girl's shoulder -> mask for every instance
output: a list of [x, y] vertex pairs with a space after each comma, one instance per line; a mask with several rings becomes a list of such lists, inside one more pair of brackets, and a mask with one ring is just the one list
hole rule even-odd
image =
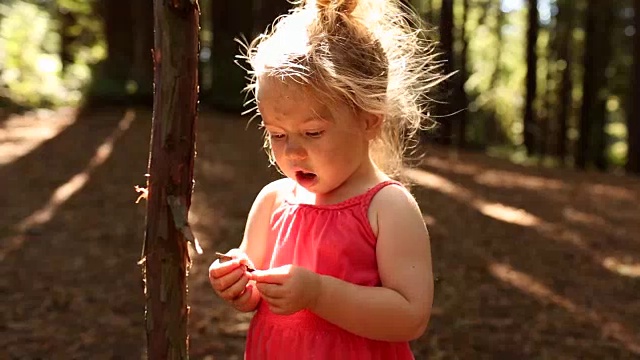
[[280, 179], [275, 180], [264, 186], [264, 187], [261, 191], [261, 195], [264, 197], [269, 198], [270, 202], [272, 205], [272, 209], [275, 209], [279, 207], [287, 196], [289, 196], [294, 190], [296, 186], [295, 181], [289, 178], [285, 177]]
[[[399, 183], [395, 182], [389, 186], [385, 186], [375, 193], [369, 204], [368, 211], [368, 215], [374, 234], [378, 236], [378, 228], [382, 218], [414, 217], [418, 217], [422, 219], [422, 213], [418, 204], [415, 198], [408, 188]], [[387, 219], [387, 222], [394, 222]]]

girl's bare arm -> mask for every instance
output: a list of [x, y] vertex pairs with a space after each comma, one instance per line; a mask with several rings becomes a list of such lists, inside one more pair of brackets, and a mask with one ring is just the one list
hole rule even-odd
[[381, 190], [372, 201], [370, 212], [377, 221], [374, 232], [377, 226], [377, 259], [382, 287], [368, 287], [356, 285], [329, 276], [321, 276], [319, 297], [310, 310], [327, 320], [347, 330], [364, 337], [380, 340], [393, 341], [408, 341], [421, 336], [425, 331], [430, 316], [433, 298], [433, 279], [429, 236], [420, 211], [413, 197], [405, 190], [391, 185]]
[[[265, 186], [256, 197], [248, 215], [242, 242], [239, 247], [239, 250], [245, 253], [253, 263], [257, 269], [264, 269], [268, 267], [268, 263], [271, 252], [269, 249], [268, 238], [270, 219], [277, 200], [280, 189], [285, 185], [283, 180], [277, 180]], [[250, 284], [253, 288], [251, 298], [246, 306], [239, 310], [247, 312], [255, 310], [261, 298], [259, 291], [255, 288], [255, 284]]]

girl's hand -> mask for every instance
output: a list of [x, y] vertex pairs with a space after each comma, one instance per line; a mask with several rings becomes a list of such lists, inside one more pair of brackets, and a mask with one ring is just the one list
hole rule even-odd
[[217, 295], [228, 302], [237, 309], [241, 311], [246, 311], [250, 304], [251, 296], [255, 285], [249, 281], [247, 270], [247, 266], [254, 267], [247, 255], [236, 249], [234, 249], [225, 254], [233, 258], [233, 260], [221, 262], [217, 260], [212, 263], [209, 269], [209, 278], [212, 286]]
[[305, 268], [291, 265], [287, 265], [280, 267], [262, 271], [258, 270], [249, 274], [249, 278], [256, 281], [256, 287], [260, 292], [262, 297], [268, 304], [271, 311], [277, 314], [285, 315], [292, 314], [300, 310], [311, 308], [315, 305], [320, 292], [321, 282], [321, 276], [318, 274]]

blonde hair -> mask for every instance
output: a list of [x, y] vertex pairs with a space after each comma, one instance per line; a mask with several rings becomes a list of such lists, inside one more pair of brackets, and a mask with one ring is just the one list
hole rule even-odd
[[[372, 158], [378, 167], [390, 177], [398, 178], [408, 156], [408, 150], [413, 149], [419, 140], [420, 131], [430, 127], [433, 123], [428, 114], [428, 91], [444, 79], [436, 71], [440, 65], [433, 50], [435, 42], [429, 40], [427, 31], [419, 17], [409, 8], [397, 0], [305, 0], [297, 2], [295, 9], [277, 19], [273, 27], [247, 45], [245, 57], [251, 67], [251, 81], [246, 90], [253, 95], [248, 103], [254, 103], [259, 77], [266, 75], [310, 85], [323, 100], [345, 102], [355, 110], [359, 110], [384, 116], [380, 134], [371, 147]], [[268, 136], [264, 142], [273, 164]], [[248, 111], [257, 110], [256, 105]]]

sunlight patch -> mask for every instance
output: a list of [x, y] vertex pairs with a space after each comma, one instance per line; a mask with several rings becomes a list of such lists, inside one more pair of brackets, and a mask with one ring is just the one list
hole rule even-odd
[[630, 264], [623, 263], [616, 258], [612, 257], [605, 257], [602, 262], [603, 266], [608, 269], [621, 275], [634, 278], [640, 278], [640, 263]]
[[8, 241], [6, 246], [0, 247], [0, 261], [4, 260], [7, 255], [21, 247], [26, 239], [25, 233], [32, 227], [39, 226], [51, 220], [60, 206], [62, 205], [86, 185], [90, 178], [92, 172], [109, 158], [113, 150], [113, 146], [115, 142], [129, 127], [135, 118], [135, 112], [129, 109], [113, 131], [96, 150], [92, 158], [84, 169], [55, 190], [46, 204], [16, 225], [15, 230], [20, 233]]
[[491, 261], [488, 266], [489, 272], [496, 278], [545, 303], [552, 303], [564, 309], [575, 316], [580, 320], [586, 320], [599, 329], [604, 337], [612, 338], [622, 344], [629, 350], [640, 355], [640, 339], [621, 323], [617, 321], [608, 319], [604, 316], [596, 311], [577, 304], [565, 297], [556, 293], [546, 286], [531, 276], [514, 269], [508, 264]]
[[413, 181], [422, 186], [436, 190], [446, 194], [458, 200], [469, 204], [484, 215], [501, 221], [530, 227], [538, 225], [542, 222], [539, 218], [523, 209], [511, 207], [500, 203], [488, 201], [476, 195], [469, 190], [448, 180], [441, 176], [421, 170], [413, 169], [405, 169], [405, 174]]
[[475, 182], [482, 185], [496, 187], [504, 187], [511, 188], [516, 187], [531, 190], [562, 190], [567, 188], [567, 185], [563, 182], [558, 180], [535, 176], [521, 174], [505, 171], [498, 171], [491, 170], [480, 173], [474, 177]]
[[591, 226], [596, 225], [602, 227], [606, 227], [610, 226], [606, 220], [601, 217], [594, 214], [586, 213], [571, 207], [565, 207], [562, 212], [563, 217], [569, 221], [587, 226]]
[[476, 201], [476, 208], [483, 214], [501, 221], [529, 227], [537, 225], [540, 223], [540, 219], [522, 209], [512, 207], [497, 203], [487, 203], [483, 201]]
[[65, 111], [58, 113], [48, 110], [39, 110], [23, 115], [12, 115], [2, 124], [0, 124], [0, 166], [11, 163], [26, 155], [48, 140], [52, 139], [76, 121], [76, 116], [75, 112], [69, 111]]
[[[422, 186], [445, 194], [460, 202], [467, 204], [484, 215], [503, 222], [531, 228], [546, 238], [573, 245], [584, 254], [589, 257], [605, 269], [614, 273], [619, 276], [640, 277], [640, 264], [629, 264], [611, 256], [605, 256], [584, 241], [581, 233], [562, 225], [546, 221], [522, 209], [509, 206], [500, 203], [488, 201], [465, 188], [452, 182], [441, 176], [418, 169], [405, 169], [404, 174], [417, 184]], [[577, 216], [584, 220], [589, 219], [588, 214], [580, 213], [581, 217], [574, 211], [571, 215]]]

